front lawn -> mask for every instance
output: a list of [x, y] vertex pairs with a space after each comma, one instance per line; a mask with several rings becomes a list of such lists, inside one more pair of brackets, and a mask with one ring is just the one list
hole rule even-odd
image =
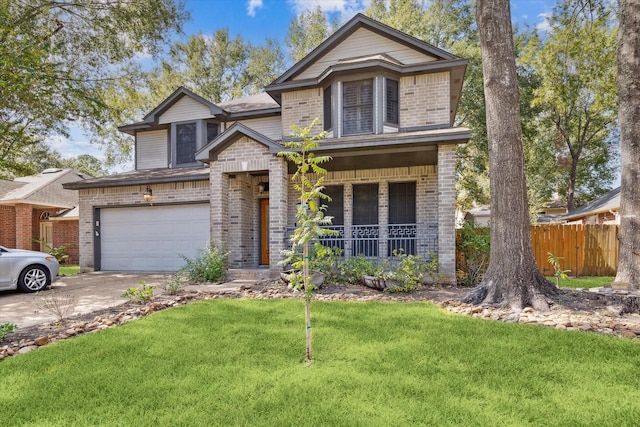
[[581, 332], [564, 332], [538, 326], [511, 324], [453, 315], [427, 303], [355, 302], [313, 302], [315, 363], [305, 366], [303, 304], [298, 300], [209, 300], [162, 311], [123, 326], [49, 345], [36, 351], [0, 362], [0, 418], [6, 425], [265, 426], [399, 426], [403, 425], [636, 426], [640, 417], [640, 342]]
[[[567, 279], [560, 279], [559, 284], [560, 287], [571, 288], [591, 288], [602, 287], [613, 282], [615, 278], [613, 277], [570, 277]], [[553, 283], [555, 283], [555, 277], [547, 277]]]
[[80, 266], [74, 266], [60, 265], [59, 271], [59, 275], [62, 276], [67, 276], [72, 275], [79, 274], [80, 270]]

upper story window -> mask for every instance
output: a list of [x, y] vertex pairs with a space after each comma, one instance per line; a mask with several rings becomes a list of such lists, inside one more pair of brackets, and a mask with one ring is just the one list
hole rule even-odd
[[330, 131], [330, 137], [348, 136], [352, 135], [391, 132], [397, 132], [400, 122], [400, 113], [399, 80], [379, 76], [371, 78], [352, 81], [335, 82], [330, 86], [324, 88], [323, 97], [323, 130]]
[[196, 160], [195, 153], [215, 137], [218, 133], [218, 124], [201, 120], [198, 120], [190, 122], [174, 123], [171, 126], [171, 147], [172, 167], [194, 166], [199, 164]]
[[352, 82], [345, 82], [343, 86], [343, 135], [348, 135], [373, 132], [373, 115], [374, 113], [373, 80], [371, 79]]
[[385, 83], [385, 123], [393, 125], [399, 125], [399, 85], [397, 80], [386, 79]]

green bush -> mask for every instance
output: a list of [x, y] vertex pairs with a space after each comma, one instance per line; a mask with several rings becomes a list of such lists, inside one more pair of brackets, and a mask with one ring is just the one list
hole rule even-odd
[[361, 277], [364, 275], [374, 275], [376, 271], [376, 264], [370, 260], [363, 254], [358, 254], [357, 256], [349, 258], [339, 263], [339, 269], [342, 280], [352, 284], [357, 284], [361, 283]]
[[479, 284], [488, 266], [490, 251], [490, 228], [477, 226], [473, 220], [470, 220], [465, 222], [462, 228], [458, 230], [458, 235], [456, 241], [456, 247], [458, 255], [457, 270], [457, 281], [464, 286], [475, 286]]
[[225, 278], [228, 253], [218, 246], [211, 245], [207, 248], [200, 250], [195, 258], [191, 259], [181, 254], [187, 265], [181, 268], [180, 272], [186, 274], [189, 283], [218, 282]]
[[4, 324], [0, 324], [0, 340], [1, 342], [3, 338], [10, 333], [14, 331], [14, 330], [17, 326], [15, 324], [9, 323], [2, 323]]
[[139, 284], [142, 287], [132, 287], [127, 289], [122, 295], [122, 297], [126, 298], [129, 302], [137, 304], [142, 304], [146, 302], [152, 298], [155, 286], [147, 285], [145, 281], [140, 281]]

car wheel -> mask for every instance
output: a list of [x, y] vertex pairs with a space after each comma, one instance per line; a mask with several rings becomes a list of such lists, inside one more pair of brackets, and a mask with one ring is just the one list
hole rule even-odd
[[40, 266], [29, 266], [22, 271], [18, 280], [18, 290], [25, 292], [35, 292], [45, 289], [49, 282], [48, 273], [44, 267]]

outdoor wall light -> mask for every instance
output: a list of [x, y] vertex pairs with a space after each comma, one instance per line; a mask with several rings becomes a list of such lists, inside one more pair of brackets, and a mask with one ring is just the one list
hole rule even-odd
[[153, 194], [151, 189], [148, 185], [144, 193], [143, 194], [143, 198], [146, 203], [151, 203], [153, 200]]
[[266, 191], [269, 191], [269, 187], [268, 183], [262, 182], [261, 181], [258, 185], [258, 190], [260, 194], [262, 194]]

